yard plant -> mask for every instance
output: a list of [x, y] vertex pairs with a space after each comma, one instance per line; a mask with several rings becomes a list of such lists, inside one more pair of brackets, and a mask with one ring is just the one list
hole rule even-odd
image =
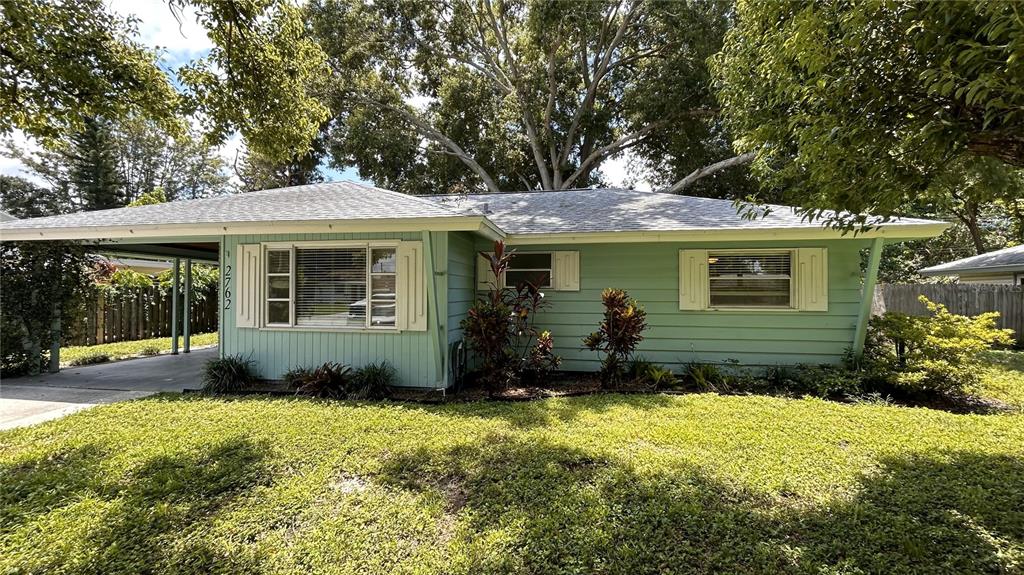
[[933, 573], [1015, 573], [1024, 568], [1024, 421], [1020, 415], [957, 415], [933, 410], [757, 396], [608, 394], [522, 403], [499, 402], [423, 405], [307, 401], [302, 398], [164, 396], [100, 407], [39, 426], [0, 433], [0, 573], [344, 573], [376, 574]]
[[607, 386], [618, 384], [622, 378], [627, 363], [643, 338], [642, 333], [646, 328], [646, 312], [635, 299], [630, 298], [626, 291], [620, 289], [608, 288], [602, 292], [602, 303], [604, 307], [604, 314], [598, 330], [585, 337], [583, 341], [584, 346], [593, 351], [598, 351], [604, 355], [601, 364], [601, 383]]

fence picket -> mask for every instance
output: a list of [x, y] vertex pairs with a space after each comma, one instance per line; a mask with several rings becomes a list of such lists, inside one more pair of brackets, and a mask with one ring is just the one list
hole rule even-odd
[[[91, 345], [121, 341], [131, 341], [156, 337], [169, 337], [170, 331], [171, 294], [160, 292], [158, 287], [152, 287], [111, 300], [101, 292], [85, 306], [83, 316], [70, 321], [65, 333], [65, 345]], [[218, 331], [217, 290], [210, 290], [202, 301], [193, 301], [190, 311], [192, 333], [204, 333]]]

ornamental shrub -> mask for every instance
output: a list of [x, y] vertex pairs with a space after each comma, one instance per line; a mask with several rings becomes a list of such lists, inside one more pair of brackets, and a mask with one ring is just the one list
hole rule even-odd
[[390, 390], [397, 382], [397, 370], [386, 361], [368, 364], [356, 371], [354, 388], [348, 396], [353, 399], [384, 399], [390, 394]]
[[957, 394], [971, 391], [979, 382], [983, 364], [980, 354], [996, 345], [1009, 345], [1012, 341], [1012, 330], [996, 328], [997, 311], [970, 317], [950, 313], [944, 305], [932, 302], [922, 295], [919, 299], [929, 310], [931, 317], [918, 317], [890, 312], [871, 319], [868, 340], [865, 347], [864, 366], [872, 379], [909, 391]]
[[209, 360], [204, 366], [202, 379], [203, 385], [203, 391], [215, 393], [230, 393], [240, 391], [252, 384], [255, 379], [252, 373], [253, 361], [236, 355]]
[[646, 328], [646, 312], [635, 299], [630, 298], [623, 289], [606, 288], [601, 295], [605, 311], [598, 330], [584, 338], [583, 343], [589, 349], [604, 354], [601, 364], [601, 381], [604, 386], [617, 385], [621, 381], [626, 365], [639, 343], [643, 338], [642, 333]]
[[331, 362], [327, 362], [322, 365], [301, 375], [296, 384], [296, 394], [319, 398], [336, 399], [346, 399], [355, 387], [356, 380], [352, 368], [343, 364]]

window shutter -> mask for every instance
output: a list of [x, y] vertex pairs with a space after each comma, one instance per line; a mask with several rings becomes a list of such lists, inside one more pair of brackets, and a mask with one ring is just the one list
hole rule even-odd
[[708, 273], [707, 250], [679, 250], [679, 308], [683, 310], [702, 310], [707, 308], [709, 278]]
[[552, 272], [554, 284], [555, 291], [580, 291], [580, 281], [579, 276], [580, 272], [578, 251], [555, 251], [552, 256], [553, 262], [553, 268]]
[[262, 306], [262, 288], [263, 283], [262, 270], [262, 246], [258, 244], [238, 244], [237, 249], [237, 264], [236, 275], [238, 282], [236, 292], [236, 328], [260, 328], [260, 322]]
[[[488, 259], [478, 253], [477, 256], [477, 271], [476, 275], [478, 291], [490, 291], [495, 285], [495, 277], [491, 269]], [[503, 287], [499, 283], [497, 287]]]
[[798, 309], [805, 311], [828, 311], [828, 271], [827, 248], [801, 248], [797, 250], [797, 293]]
[[399, 329], [414, 331], [427, 331], [427, 320], [426, 281], [424, 268], [422, 242], [404, 241], [399, 244], [397, 249], [396, 280], [397, 285], [396, 296], [398, 305], [396, 322]]

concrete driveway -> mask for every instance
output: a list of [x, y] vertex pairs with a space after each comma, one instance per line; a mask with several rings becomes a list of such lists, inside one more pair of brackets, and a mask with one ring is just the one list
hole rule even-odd
[[176, 356], [164, 355], [89, 366], [68, 368], [56, 374], [47, 374], [35, 377], [8, 378], [0, 382], [0, 429], [29, 425], [60, 417], [92, 406], [148, 396], [161, 392], [180, 392], [183, 388], [199, 388], [201, 370], [204, 362], [217, 356], [217, 347], [211, 347]]

